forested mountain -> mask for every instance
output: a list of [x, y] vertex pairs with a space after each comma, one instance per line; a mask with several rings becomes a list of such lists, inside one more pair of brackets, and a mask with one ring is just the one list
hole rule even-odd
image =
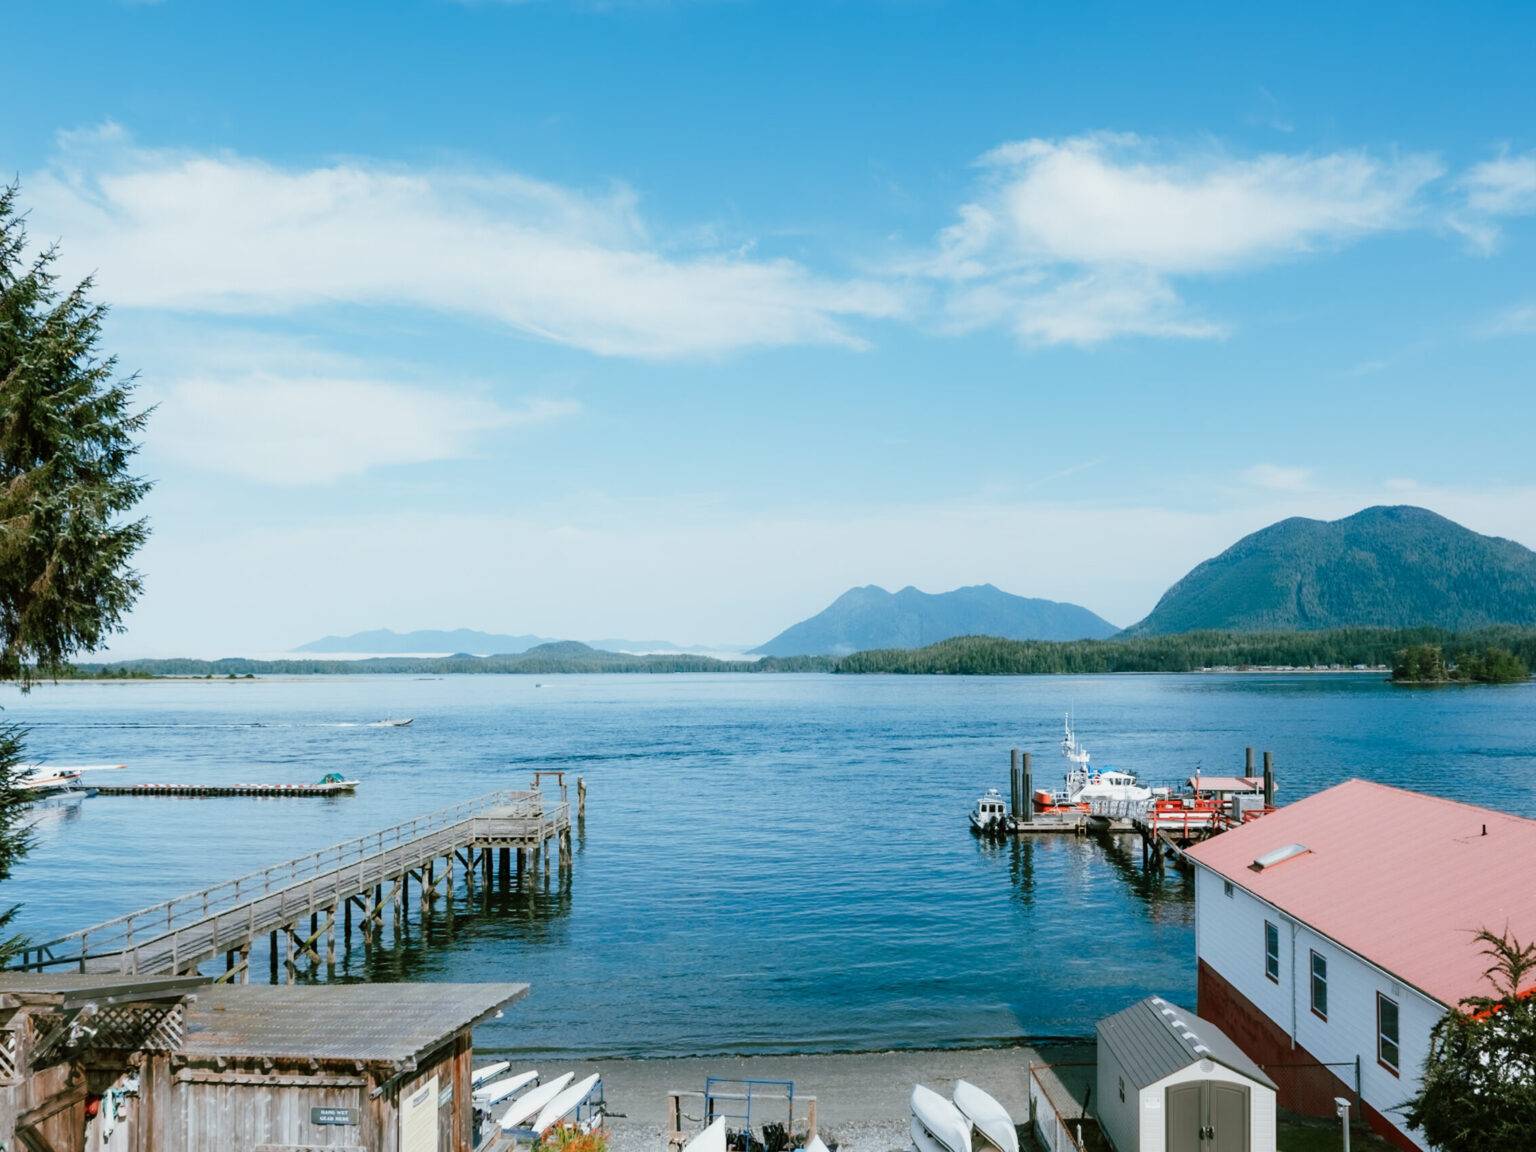
[[933, 595], [909, 586], [894, 594], [874, 585], [850, 589], [820, 613], [784, 631], [752, 652], [777, 656], [818, 654], [839, 655], [871, 649], [916, 648], [961, 635], [985, 635], [1014, 639], [1065, 640], [1108, 637], [1118, 629], [1087, 609], [1074, 604], [1016, 596], [986, 583]]
[[1481, 535], [1426, 509], [1410, 506], [1377, 506], [1333, 522], [1292, 517], [1247, 536], [1217, 556], [1196, 567], [1166, 592], [1148, 617], [1126, 631], [1130, 634], [1178, 633], [1204, 629], [1247, 631], [1306, 631], [1358, 627], [1391, 628], [1434, 627], [1460, 632], [1497, 625], [1536, 626], [1536, 553], [1511, 540]]

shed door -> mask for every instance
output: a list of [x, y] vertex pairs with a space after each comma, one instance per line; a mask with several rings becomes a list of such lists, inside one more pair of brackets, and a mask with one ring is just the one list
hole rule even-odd
[[1248, 1152], [1250, 1131], [1249, 1112], [1249, 1089], [1245, 1086], [1221, 1082], [1205, 1082], [1207, 1106], [1206, 1122], [1207, 1130], [1207, 1144], [1204, 1152]]
[[1166, 1152], [1249, 1152], [1249, 1092], [1248, 1087], [1215, 1081], [1202, 1081], [1172, 1086], [1165, 1090]]
[[1199, 1081], [1168, 1087], [1165, 1094], [1166, 1136], [1166, 1152], [1205, 1152], [1202, 1140], [1204, 1121], [1203, 1086]]

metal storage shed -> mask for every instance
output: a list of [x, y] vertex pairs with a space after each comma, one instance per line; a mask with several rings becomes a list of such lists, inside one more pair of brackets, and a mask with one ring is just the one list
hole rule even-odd
[[1098, 1022], [1096, 1108], [1101, 1128], [1117, 1152], [1276, 1152], [1275, 1083], [1232, 1041], [1211, 1023], [1159, 997], [1150, 997]]

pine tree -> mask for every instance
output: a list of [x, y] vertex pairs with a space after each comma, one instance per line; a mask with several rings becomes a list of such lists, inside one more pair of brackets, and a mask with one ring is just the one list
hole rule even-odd
[[[0, 678], [28, 690], [36, 678], [64, 674], [71, 656], [101, 647], [139, 595], [141, 580], [129, 562], [149, 534], [145, 520], [128, 518], [150, 485], [129, 471], [148, 412], [133, 409], [133, 379], [116, 379], [116, 360], [97, 356], [105, 307], [89, 300], [89, 278], [65, 293], [57, 285], [55, 248], [28, 259], [24, 221], [17, 209], [18, 188], [0, 188]], [[16, 725], [0, 725], [0, 881], [29, 846], [22, 818], [27, 796], [18, 787], [24, 734]], [[0, 914], [0, 931], [14, 918], [15, 908]], [[15, 943], [0, 941], [0, 956]]]

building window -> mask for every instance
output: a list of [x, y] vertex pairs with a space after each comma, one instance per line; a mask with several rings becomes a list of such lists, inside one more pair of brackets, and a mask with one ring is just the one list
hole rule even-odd
[[1310, 1000], [1312, 1012], [1320, 1018], [1326, 1021], [1328, 1017], [1327, 978], [1327, 958], [1312, 950], [1310, 960]]
[[1234, 898], [1234, 886], [1230, 880], [1223, 880], [1224, 890], [1224, 895], [1229, 898]]
[[1265, 974], [1270, 981], [1279, 983], [1279, 965], [1280, 957], [1279, 934], [1277, 926], [1267, 921], [1264, 925], [1265, 967]]
[[1399, 1046], [1399, 1012], [1397, 1002], [1379, 993], [1377, 993], [1377, 1057], [1380, 1064], [1397, 1076], [1399, 1070], [1400, 1051]]

